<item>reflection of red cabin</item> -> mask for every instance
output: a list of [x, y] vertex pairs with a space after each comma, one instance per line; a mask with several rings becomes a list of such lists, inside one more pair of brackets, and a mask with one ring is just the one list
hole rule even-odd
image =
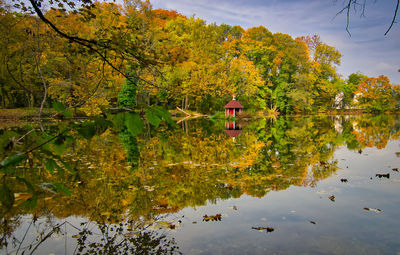
[[234, 138], [238, 136], [242, 131], [242, 127], [241, 127], [240, 123], [237, 123], [233, 121], [232, 122], [226, 121], [225, 124], [225, 131], [230, 137]]
[[244, 107], [237, 101], [236, 102], [234, 95], [233, 98], [229, 103], [225, 105], [225, 116], [230, 116], [234, 117], [239, 113], [241, 112]]

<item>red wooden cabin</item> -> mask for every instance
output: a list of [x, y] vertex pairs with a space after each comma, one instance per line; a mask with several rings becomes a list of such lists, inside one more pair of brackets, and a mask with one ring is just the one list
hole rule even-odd
[[238, 113], [240, 113], [244, 107], [236, 100], [235, 99], [234, 95], [233, 98], [230, 102], [226, 104], [224, 108], [225, 108], [225, 116], [229, 116], [236, 117]]

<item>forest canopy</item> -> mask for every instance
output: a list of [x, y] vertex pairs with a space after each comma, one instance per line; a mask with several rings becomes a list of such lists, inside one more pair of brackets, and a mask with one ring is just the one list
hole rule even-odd
[[[205, 113], [214, 113], [223, 110], [223, 106], [235, 95], [248, 112], [263, 111], [274, 108], [281, 113], [310, 112], [323, 112], [335, 110], [358, 109], [373, 111], [397, 110], [399, 106], [399, 86], [391, 84], [386, 76], [375, 78], [356, 73], [345, 78], [338, 74], [337, 67], [341, 60], [341, 53], [333, 46], [327, 44], [317, 35], [294, 38], [287, 34], [271, 32], [262, 26], [245, 29], [239, 26], [210, 24], [199, 18], [187, 17], [175, 11], [152, 8], [150, 1], [124, 1], [124, 5], [107, 2], [77, 1], [78, 5], [71, 1], [63, 2], [29, 1], [38, 8], [29, 8], [23, 1], [15, 1], [12, 6], [0, 1], [0, 40], [1, 46], [0, 59], [0, 108], [37, 107], [49, 107], [55, 102], [60, 102], [69, 108], [78, 110], [89, 116], [97, 115], [112, 107], [126, 107], [127, 99], [131, 108], [140, 108], [155, 104], [171, 109], [179, 107]], [[380, 93], [368, 93], [373, 90]]]

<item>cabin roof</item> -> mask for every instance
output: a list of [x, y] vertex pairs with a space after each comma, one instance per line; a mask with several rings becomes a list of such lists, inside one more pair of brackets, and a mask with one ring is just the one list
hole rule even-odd
[[228, 103], [226, 104], [224, 108], [228, 109], [233, 108], [245, 108], [236, 100], [234, 99], [232, 100]]
[[242, 131], [243, 130], [223, 130], [231, 137], [235, 137], [239, 135]]

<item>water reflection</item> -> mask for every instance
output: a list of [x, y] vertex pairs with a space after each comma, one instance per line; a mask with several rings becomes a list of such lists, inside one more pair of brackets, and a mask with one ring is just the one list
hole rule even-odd
[[225, 123], [225, 133], [231, 137], [232, 137], [232, 140], [235, 141], [235, 138], [239, 135], [241, 134], [242, 130], [242, 124], [238, 121], [233, 120], [233, 121], [226, 120]]
[[[79, 216], [95, 225], [99, 231], [95, 237], [89, 238], [90, 232], [81, 232], [84, 228], [78, 225], [76, 231], [80, 238], [73, 239], [87, 252], [95, 252], [108, 248], [110, 252], [121, 248], [114, 245], [123, 243], [124, 251], [132, 251], [153, 244], [158, 244], [167, 249], [169, 243], [174, 249], [166, 250], [176, 252], [171, 239], [160, 238], [158, 230], [171, 231], [179, 226], [178, 221], [162, 221], [159, 216], [178, 212], [183, 209], [243, 196], [263, 197], [272, 191], [285, 190], [293, 186], [314, 186], [339, 170], [338, 161], [333, 156], [336, 150], [343, 146], [358, 153], [370, 147], [384, 148], [390, 140], [399, 139], [400, 122], [397, 115], [383, 115], [366, 117], [282, 117], [275, 120], [259, 120], [247, 123], [209, 121], [204, 119], [199, 119], [174, 128], [163, 126], [156, 130], [148, 128], [146, 132], [134, 138], [123, 126], [118, 130], [110, 128], [89, 140], [67, 137], [71, 142], [61, 149], [56, 142], [49, 147], [61, 152], [64, 161], [75, 168], [74, 174], [64, 173], [58, 175], [45, 171], [44, 162], [31, 158], [24, 167], [15, 168], [19, 173], [34, 184], [64, 182], [72, 196], [43, 191], [37, 194], [37, 204], [34, 208], [25, 205], [31, 198], [24, 183], [15, 179], [7, 179], [7, 185], [15, 195], [15, 204], [9, 208], [3, 203], [1, 209], [1, 243], [3, 252], [16, 251], [22, 242], [26, 229], [37, 220], [45, 222], [56, 222], [40, 235], [40, 241], [51, 232], [56, 233], [66, 218]], [[24, 132], [23, 128], [2, 130], [1, 154], [6, 153], [7, 138], [19, 136]], [[143, 224], [158, 226], [150, 233], [145, 231]], [[134, 226], [132, 222], [143, 222]], [[115, 230], [112, 234], [108, 232], [111, 228]], [[48, 239], [56, 240], [52, 234]], [[48, 129], [56, 129], [51, 124]], [[28, 221], [26, 215], [31, 215]]]

